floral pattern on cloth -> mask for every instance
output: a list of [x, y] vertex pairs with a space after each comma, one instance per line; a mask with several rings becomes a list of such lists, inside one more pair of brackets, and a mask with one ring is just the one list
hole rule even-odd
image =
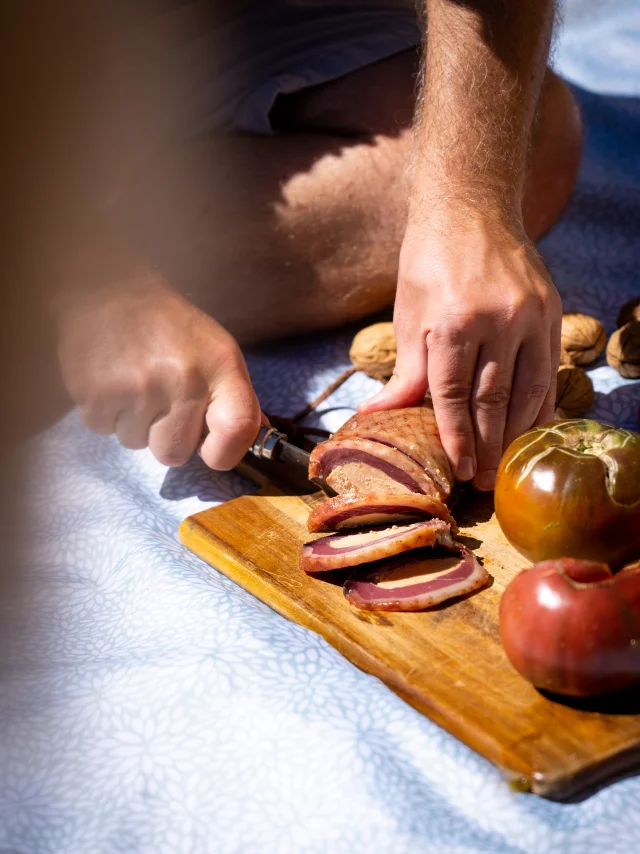
[[[114, 439], [89, 434], [75, 412], [29, 444], [32, 470], [30, 567], [32, 626], [0, 684], [0, 854], [431, 854], [632, 854], [640, 849], [640, 776], [616, 782], [576, 804], [559, 804], [511, 791], [495, 768], [399, 699], [379, 681], [355, 668], [317, 635], [285, 619], [188, 552], [177, 541], [177, 526], [187, 515], [252, 489], [239, 475], [212, 473], [196, 458], [179, 470], [166, 470], [146, 452], [126, 452]], [[578, 91], [586, 124], [585, 156], [578, 189], [563, 221], [540, 245], [564, 298], [565, 308], [597, 315], [611, 333], [619, 306], [640, 292], [640, 99], [607, 97]], [[348, 365], [349, 332], [276, 347], [249, 358], [251, 372], [264, 410], [290, 416]], [[591, 371], [597, 394], [592, 416], [636, 429], [640, 382], [624, 381], [601, 360]], [[352, 413], [354, 405], [379, 386], [359, 373], [350, 378], [310, 421], [334, 429]]]

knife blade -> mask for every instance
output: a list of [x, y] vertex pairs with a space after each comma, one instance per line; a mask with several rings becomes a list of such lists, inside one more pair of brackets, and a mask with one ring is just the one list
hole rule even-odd
[[304, 469], [308, 474], [310, 455], [309, 453], [291, 444], [285, 438], [278, 441], [277, 454], [276, 458], [282, 462], [300, 467]]
[[308, 480], [318, 486], [330, 495], [336, 494], [322, 478], [310, 478], [308, 473], [309, 467], [310, 454], [289, 442], [286, 436], [269, 425], [265, 425], [261, 428], [253, 445], [250, 449], [250, 453], [259, 459], [275, 460], [284, 464], [293, 466], [300, 470]]

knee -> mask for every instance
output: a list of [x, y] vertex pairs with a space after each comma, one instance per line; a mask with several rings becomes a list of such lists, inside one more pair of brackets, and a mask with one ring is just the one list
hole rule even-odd
[[577, 180], [582, 152], [582, 124], [578, 104], [569, 86], [552, 72], [548, 71], [540, 101], [538, 113], [532, 134], [531, 154], [524, 187], [523, 212], [525, 227], [530, 237], [537, 240], [558, 221], [569, 201]]

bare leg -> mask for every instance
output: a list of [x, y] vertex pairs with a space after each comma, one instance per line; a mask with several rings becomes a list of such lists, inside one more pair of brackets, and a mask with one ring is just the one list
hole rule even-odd
[[409, 133], [397, 139], [346, 140], [315, 134], [297, 134], [261, 139], [246, 137], [202, 142], [190, 148], [190, 163], [197, 178], [168, 190], [166, 183], [151, 183], [152, 191], [144, 193], [144, 209], [138, 220], [146, 227], [146, 249], [172, 284], [219, 321], [243, 343], [338, 325], [392, 304], [398, 253], [404, 227], [406, 188], [403, 169], [409, 155]]
[[578, 105], [569, 87], [555, 74], [548, 72], [532, 136], [529, 165], [524, 187], [523, 210], [525, 227], [531, 239], [538, 240], [559, 220], [569, 201], [578, 176], [582, 149], [582, 124]]
[[[145, 223], [145, 243], [171, 282], [229, 329], [243, 343], [337, 326], [381, 309], [393, 303], [399, 251], [405, 224], [407, 170], [411, 153], [411, 120], [417, 55], [412, 50], [332, 82], [280, 100], [273, 117], [284, 133], [268, 138], [241, 136], [192, 142], [178, 159], [189, 164], [188, 179], [170, 158], [155, 164], [137, 188], [136, 221]], [[555, 75], [549, 74], [532, 141], [532, 152], [524, 202], [525, 226], [535, 240], [558, 220], [574, 186], [580, 157], [581, 137], [579, 114], [570, 91]], [[174, 182], [166, 179], [170, 174], [180, 175]]]

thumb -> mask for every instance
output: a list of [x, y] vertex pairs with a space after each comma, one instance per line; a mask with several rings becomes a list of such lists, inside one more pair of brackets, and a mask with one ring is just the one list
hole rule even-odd
[[383, 389], [370, 399], [359, 405], [358, 411], [362, 414], [414, 405], [422, 401], [428, 388], [428, 357], [426, 339], [419, 330], [402, 335], [397, 332], [397, 356], [393, 375]]
[[209, 430], [199, 450], [200, 457], [212, 469], [224, 471], [232, 469], [241, 459], [255, 440], [263, 420], [259, 402], [251, 385], [245, 365], [234, 365], [218, 378], [205, 417], [206, 426]]

